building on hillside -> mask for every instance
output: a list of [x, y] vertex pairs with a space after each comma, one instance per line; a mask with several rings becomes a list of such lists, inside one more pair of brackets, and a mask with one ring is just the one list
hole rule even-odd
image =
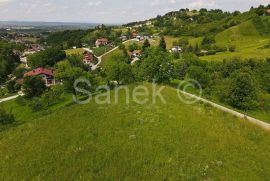
[[95, 44], [97, 48], [98, 47], [102, 45], [103, 45], [103, 46], [108, 44], [109, 42], [107, 38], [100, 38], [102, 39], [97, 39]]
[[179, 46], [173, 46], [171, 50], [170, 51], [170, 52], [177, 53], [181, 52], [182, 50], [183, 49]]
[[122, 41], [123, 42], [128, 40], [127, 36], [121, 36], [120, 38]]
[[91, 63], [92, 63], [94, 59], [94, 55], [92, 53], [88, 52], [84, 55], [83, 62], [85, 65], [91, 65]]
[[50, 69], [40, 68], [36, 68], [38, 69], [35, 69], [31, 71], [24, 74], [24, 77], [33, 76], [40, 76], [44, 81], [46, 86], [48, 87], [56, 84], [56, 82], [54, 78], [54, 72], [55, 74], [54, 70]]
[[138, 35], [138, 33], [134, 32], [132, 34], [132, 38], [136, 38]]
[[133, 52], [129, 52], [129, 55], [132, 57], [140, 57], [141, 55], [141, 50], [134, 50]]
[[267, 9], [265, 13], [267, 16], [270, 16], [270, 9]]
[[133, 52], [129, 52], [129, 55], [131, 59], [131, 64], [133, 64], [137, 61], [140, 60], [141, 56], [141, 50], [134, 50]]

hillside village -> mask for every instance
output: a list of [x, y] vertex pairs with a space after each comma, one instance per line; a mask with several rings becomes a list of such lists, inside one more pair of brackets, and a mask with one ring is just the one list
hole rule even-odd
[[[265, 180], [270, 177], [269, 157], [266, 153], [270, 150], [269, 143], [270, 113], [270, 5], [266, 6], [261, 5], [244, 12], [225, 12], [219, 9], [213, 10], [202, 9], [198, 10], [182, 9], [139, 22], [134, 22], [119, 26], [100, 25], [92, 29], [33, 33], [20, 33], [9, 30], [1, 34], [0, 49], [0, 154], [8, 150], [6, 157], [1, 157], [0, 165], [8, 164], [0, 174], [0, 178], [6, 178], [13, 162], [27, 165], [17, 174], [24, 179], [25, 170], [34, 169], [26, 173], [42, 179], [62, 169], [61, 164], [69, 164], [74, 168], [67, 169], [67, 176], [63, 173], [61, 177], [67, 179], [76, 173], [81, 174], [88, 178], [108, 179], [115, 174], [116, 178], [129, 178], [128, 173], [138, 169], [142, 173], [137, 175], [138, 180], [146, 178], [163, 178], [161, 173], [163, 169], [165, 175], [164, 180], [218, 180], [227, 180], [234, 177], [238, 179]], [[126, 86], [132, 90], [138, 84], [149, 88], [157, 84], [158, 88], [165, 87], [164, 96], [170, 101], [165, 107], [162, 103], [141, 105], [133, 103], [129, 105], [112, 103], [99, 105], [92, 102], [86, 105], [75, 104], [73, 99], [83, 101], [87, 100], [86, 92], [97, 97], [102, 96], [105, 90], [99, 87], [107, 85], [113, 98], [119, 92], [118, 88]], [[190, 104], [178, 103], [173, 95], [178, 88], [188, 95], [198, 96], [201, 90], [201, 103]], [[45, 157], [37, 151], [42, 149], [46, 150], [45, 156], [54, 158], [59, 161], [48, 172]], [[80, 164], [94, 168], [89, 176], [87, 171], [80, 173], [77, 159], [67, 160], [73, 153], [81, 160]], [[62, 140], [73, 142], [70, 137], [74, 137], [74, 145], [61, 148]], [[85, 82], [78, 84], [79, 88], [74, 86], [76, 81], [83, 78], [87, 79], [91, 86]], [[184, 169], [190, 163], [197, 163], [189, 170]], [[19, 158], [14, 159], [14, 149], [18, 151]], [[89, 160], [98, 164], [89, 166]], [[240, 173], [230, 170], [237, 167]], [[140, 149], [145, 151], [146, 156], [139, 152]], [[45, 175], [37, 175], [43, 169]], [[184, 157], [190, 153], [199, 157], [190, 156]], [[158, 169], [153, 175], [148, 172]], [[188, 88], [191, 80], [196, 80]], [[20, 155], [25, 153], [27, 160]], [[201, 144], [207, 145], [209, 149], [201, 146]], [[87, 157], [89, 152], [94, 158]], [[31, 160], [37, 154], [37, 160]], [[258, 149], [258, 154], [251, 152]], [[62, 128], [64, 133], [57, 132]], [[187, 133], [191, 134], [194, 138], [189, 137]], [[113, 125], [112, 121], [119, 121]], [[18, 139], [18, 146], [14, 146]], [[186, 151], [181, 145], [185, 145]], [[16, 175], [12, 173], [12, 179]], [[123, 92], [119, 94], [124, 97]]]

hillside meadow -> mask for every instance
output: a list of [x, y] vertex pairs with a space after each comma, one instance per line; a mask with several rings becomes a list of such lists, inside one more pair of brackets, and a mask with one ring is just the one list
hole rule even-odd
[[[149, 102], [143, 105], [137, 104], [130, 100], [130, 104], [125, 104], [125, 91], [119, 91], [119, 103], [104, 104], [99, 105], [92, 101], [85, 105], [69, 104], [53, 111], [47, 115], [32, 116], [18, 111], [13, 113], [24, 122], [15, 127], [0, 132], [0, 180], [13, 180], [18, 178], [25, 180], [115, 180], [123, 179], [128, 180], [253, 180], [267, 180], [270, 176], [269, 154], [270, 150], [270, 134], [259, 128], [242, 120], [203, 104], [198, 103], [190, 105], [185, 104], [177, 99], [176, 90], [166, 86], [162, 93], [167, 102], [165, 106], [159, 99], [155, 105]], [[145, 82], [144, 86], [151, 90], [153, 86]], [[115, 99], [115, 91], [111, 91], [111, 100]], [[131, 85], [128, 89], [133, 90], [137, 85]], [[16, 107], [15, 103], [12, 104], [7, 108]], [[21, 108], [22, 112], [27, 108]], [[148, 98], [152, 98], [151, 93]]]

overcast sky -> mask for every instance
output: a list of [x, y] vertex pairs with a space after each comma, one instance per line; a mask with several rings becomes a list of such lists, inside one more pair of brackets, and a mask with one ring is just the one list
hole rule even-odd
[[212, 9], [217, 8], [229, 11], [239, 10], [242, 11], [248, 10], [252, 6], [257, 6], [260, 4], [270, 4], [270, 0], [0, 0], [0, 20], [36, 21], [70, 22], [85, 22], [108, 23], [122, 23], [140, 20], [143, 20], [154, 17], [159, 14], [163, 14], [170, 11], [185, 8], [196, 9], [205, 8]]

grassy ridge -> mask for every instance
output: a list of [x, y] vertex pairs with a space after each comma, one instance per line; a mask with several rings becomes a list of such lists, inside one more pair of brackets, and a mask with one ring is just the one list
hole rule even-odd
[[[267, 180], [270, 176], [269, 156], [270, 146], [269, 134], [246, 122], [202, 104], [188, 105], [181, 103], [176, 97], [176, 90], [167, 87], [162, 93], [167, 101], [166, 107], [158, 100], [157, 104], [151, 104], [139, 105], [132, 102], [127, 106], [124, 102], [124, 92], [120, 91], [120, 96], [119, 104], [98, 105], [93, 102], [86, 105], [74, 105], [47, 116], [41, 117], [15, 128], [0, 133], [0, 178], [8, 180], [19, 178], [27, 180], [31, 179], [42, 180], [75, 180], [79, 179], [92, 180], [124, 179], [129, 180], [162, 180], [166, 179], [177, 180], [231, 180]], [[151, 90], [151, 84], [145, 84]], [[111, 95], [114, 99], [114, 90]]]
[[223, 46], [227, 47], [231, 45], [235, 46], [236, 48], [236, 52], [227, 52], [217, 53], [216, 55], [206, 56], [201, 58], [201, 59], [206, 60], [219, 60], [236, 58], [245, 59], [253, 58], [254, 59], [264, 59], [268, 57], [270, 57], [270, 50], [261, 48], [268, 44], [270, 39], [270, 34], [262, 36], [260, 27], [257, 26], [259, 25], [255, 25], [253, 21], [249, 20], [237, 26], [235, 26], [224, 31], [218, 34], [217, 34], [215, 38], [218, 46]]

